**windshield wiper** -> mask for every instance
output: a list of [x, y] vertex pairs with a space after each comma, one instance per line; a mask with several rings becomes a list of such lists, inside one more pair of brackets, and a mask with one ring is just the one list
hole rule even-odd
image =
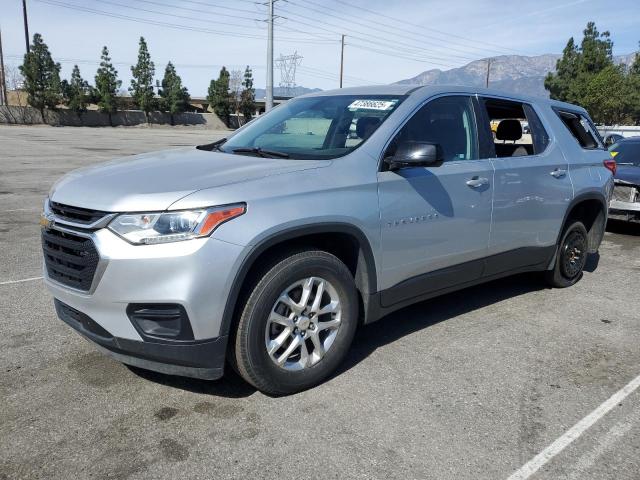
[[289, 154], [282, 152], [271, 150], [263, 149], [259, 147], [240, 147], [232, 150], [233, 153], [252, 153], [257, 155], [261, 157], [270, 158], [290, 158]]
[[196, 146], [197, 149], [207, 151], [214, 151], [214, 150], [223, 152], [221, 151], [224, 151], [220, 148], [222, 144], [226, 142], [226, 138], [224, 138], [209, 144], [201, 145]]

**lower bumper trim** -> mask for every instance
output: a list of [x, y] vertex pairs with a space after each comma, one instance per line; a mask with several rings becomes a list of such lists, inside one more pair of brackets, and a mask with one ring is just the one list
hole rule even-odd
[[139, 341], [111, 336], [105, 331], [96, 329], [94, 321], [84, 314], [55, 299], [55, 305], [58, 317], [70, 326], [85, 338], [97, 345], [99, 350], [117, 360], [126, 364], [166, 374], [213, 380], [223, 377], [227, 343], [227, 336], [222, 336], [210, 339], [189, 341]]
[[625, 221], [630, 222], [640, 222], [640, 211], [631, 211], [614, 209], [610, 209], [608, 215], [609, 219]]
[[222, 377], [224, 373], [224, 366], [216, 367], [191, 367], [159, 362], [114, 351], [104, 347], [99, 344], [92, 342], [97, 350], [110, 357], [124, 364], [164, 374], [208, 380], [216, 380]]

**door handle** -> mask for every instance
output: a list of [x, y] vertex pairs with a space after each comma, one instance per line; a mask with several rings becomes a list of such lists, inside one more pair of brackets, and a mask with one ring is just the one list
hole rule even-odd
[[489, 180], [487, 178], [475, 176], [465, 182], [467, 185], [473, 188], [477, 188], [488, 184]]
[[566, 170], [557, 168], [551, 172], [549, 174], [556, 178], [561, 178], [565, 176], [567, 172]]

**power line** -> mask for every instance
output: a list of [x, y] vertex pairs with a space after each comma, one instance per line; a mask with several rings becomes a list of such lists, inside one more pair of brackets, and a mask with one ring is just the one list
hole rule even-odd
[[[145, 24], [170, 28], [180, 30], [190, 31], [215, 35], [219, 35], [242, 38], [261, 39], [266, 37], [262, 35], [224, 31], [191, 26], [149, 19], [99, 10], [73, 4], [70, 4], [55, 0], [35, 0], [36, 2], [83, 12]], [[282, 37], [278, 40], [285, 42], [298, 43], [319, 44], [324, 42], [313, 40], [303, 40], [296, 38], [286, 37]]]
[[[414, 24], [402, 19], [385, 14], [380, 13], [370, 9], [361, 6], [357, 6], [343, 0], [332, 0], [336, 3], [353, 8], [359, 11], [365, 11], [373, 14], [379, 17], [388, 19], [400, 24], [402, 29], [406, 29], [406, 27], [410, 26], [420, 30], [421, 34], [426, 30], [434, 32], [444, 36], [449, 40], [451, 37], [474, 43], [480, 43], [497, 48], [498, 50], [507, 51], [519, 54], [524, 54], [517, 50], [494, 43], [484, 41], [480, 41], [449, 32], [447, 32], [430, 27], [426, 27], [422, 25]], [[306, 2], [310, 0], [302, 0]]]
[[[342, 22], [346, 22], [349, 26], [351, 32], [368, 35], [361, 31], [353, 30], [353, 25], [358, 25], [367, 29], [376, 28], [376, 36], [380, 37], [381, 34], [379, 26], [372, 27], [361, 22], [366, 21], [378, 24], [381, 23], [364, 19], [359, 21], [350, 19], [346, 21], [343, 17], [307, 6], [298, 4], [294, 1], [289, 0], [288, 3], [302, 9], [319, 13], [326, 16], [335, 18]], [[454, 58], [458, 58], [469, 61], [477, 59], [475, 56], [470, 58], [468, 49], [463, 50], [453, 47], [450, 43], [441, 46], [448, 48], [447, 57], [438, 57], [441, 59]], [[424, 47], [412, 45], [405, 42], [400, 42], [396, 39], [392, 39], [396, 43], [424, 52]], [[422, 34], [418, 41], [423, 43], [425, 38], [432, 38], [439, 42], [443, 42], [443, 40], [428, 35]], [[405, 30], [401, 31], [402, 38], [406, 39], [407, 35], [412, 33]], [[451, 51], [466, 54], [464, 55], [452, 54]], [[385, 30], [389, 30], [389, 24], [385, 25]], [[320, 7], [333, 11], [333, 10], [324, 6]], [[306, 0], [303, 0], [307, 3], [315, 4]], [[346, 27], [338, 27], [343, 29]]]
[[[281, 16], [275, 16], [274, 18], [274, 26], [277, 25], [293, 32], [304, 34], [305, 36], [312, 35], [329, 43], [336, 43], [335, 39], [327, 38], [327, 34], [317, 34], [308, 31], [296, 29], [285, 24], [279, 25], [275, 22], [275, 20], [280, 19], [286, 20], [286, 18]], [[137, 1], [159, 5], [169, 8], [195, 12], [202, 14], [206, 14], [213, 16], [225, 15], [218, 12], [198, 10], [186, 7], [156, 2], [149, 0], [133, 0]], [[250, 10], [234, 8], [235, 7], [225, 7], [202, 1], [192, 0], [182, 0], [182, 2], [233, 11], [249, 13], [254, 15], [259, 12]], [[264, 20], [256, 19], [247, 19], [255, 21], [261, 22]], [[235, 18], [241, 18], [246, 19], [246, 17], [232, 16]], [[257, 5], [259, 4], [255, 2], [248, 2]]]
[[[329, 72], [313, 67], [303, 65], [298, 68], [302, 71], [307, 71], [312, 74], [316, 73], [325, 75], [329, 77], [329, 79], [338, 80], [339, 76], [335, 73]], [[370, 84], [383, 85], [383, 83], [377, 82], [373, 82], [370, 80], [355, 76], [349, 75], [343, 75], [345, 82], [355, 85], [356, 84]]]
[[399, 58], [412, 61], [419, 63], [429, 63], [435, 65], [441, 66], [444, 68], [450, 68], [450, 65], [441, 64], [431, 61], [426, 61], [420, 58], [408, 56], [401, 54], [397, 51], [389, 50], [385, 50], [355, 43], [353, 43], [350, 41], [344, 45], [347, 45], [353, 47], [360, 50], [372, 52], [395, 58]]
[[[440, 57], [429, 54], [425, 54], [423, 49], [414, 45], [409, 44], [405, 42], [400, 42], [394, 39], [389, 39], [381, 37], [378, 32], [375, 36], [352, 29], [349, 38], [354, 38], [372, 44], [384, 47], [388, 47], [390, 42], [403, 46], [415, 52], [414, 55], [418, 56], [423, 59], [423, 63], [428, 63], [436, 64], [449, 68], [455, 63], [442, 63], [441, 60], [447, 62], [453, 55], [446, 57]], [[342, 27], [325, 22], [290, 11], [284, 13], [289, 17], [293, 16], [309, 20], [315, 23], [307, 23], [296, 18], [292, 19], [299, 24], [323, 30], [335, 34], [337, 38], [341, 33]], [[332, 27], [337, 30], [331, 30], [317, 25], [322, 24]], [[465, 57], [465, 61], [475, 60], [475, 58], [469, 57]], [[375, 40], [376, 37], [382, 38], [383, 42]], [[288, 3], [293, 3], [289, 0]], [[358, 34], [366, 36], [359, 36]]]
[[[234, 11], [244, 13], [256, 14], [257, 10], [240, 9], [240, 8], [226, 6], [214, 4], [210, 2], [201, 1], [197, 0], [182, 0], [183, 3], [218, 8], [223, 10]], [[246, 3], [250, 3], [255, 6], [258, 3], [250, 0]], [[235, 0], [236, 2], [241, 0]], [[183, 6], [178, 8], [184, 8]]]
[[[169, 5], [151, 0], [133, 0], [137, 2], [166, 7], [203, 14], [207, 14], [211, 15], [220, 16], [254, 22], [261, 21], [255, 18], [248, 18], [244, 16], [229, 14], [214, 12], [203, 12], [202, 10], [181, 6]], [[116, 5], [137, 10], [140, 10], [163, 15], [167, 15], [181, 17], [178, 15], [168, 14], [161, 12], [141, 9], [107, 1], [101, 0], [101, 3]], [[194, 20], [205, 21], [205, 20], [192, 17], [183, 17], [190, 20]], [[226, 23], [224, 25], [232, 25]], [[234, 25], [238, 27], [242, 25]]]
[[[156, 10], [152, 10], [144, 8], [136, 7], [120, 3], [107, 0], [100, 0], [100, 3], [148, 13], [175, 18], [185, 19], [191, 21], [201, 22], [209, 24], [211, 22], [205, 19], [191, 16], [180, 15], [175, 13], [169, 13]], [[217, 14], [218, 15], [226, 16], [256, 22], [261, 21], [257, 19], [246, 19], [248, 18], [233, 15]], [[174, 7], [149, 0], [133, 0], [135, 1], [154, 4], [174, 8]], [[229, 23], [225, 22], [224, 26], [247, 28], [247, 25]], [[188, 9], [188, 10], [197, 12], [201, 14], [205, 14], [208, 12], [203, 12], [198, 10]], [[182, 9], [186, 9], [183, 7], [176, 7]], [[212, 12], [211, 15], [215, 15]]]

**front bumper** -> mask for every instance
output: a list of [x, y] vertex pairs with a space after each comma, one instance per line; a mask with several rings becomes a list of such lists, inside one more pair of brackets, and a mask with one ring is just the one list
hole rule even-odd
[[143, 339], [127, 316], [127, 305], [148, 303], [177, 304], [183, 306], [189, 316], [194, 340], [210, 339], [228, 333], [220, 331], [227, 297], [244, 252], [244, 247], [212, 238], [206, 238], [156, 245], [131, 245], [107, 229], [101, 229], [93, 232], [80, 232], [74, 229], [74, 234], [86, 236], [92, 240], [100, 257], [92, 288], [88, 291], [82, 291], [71, 288], [49, 277], [45, 267], [44, 272], [45, 282], [53, 297], [87, 315], [115, 337], [139, 341]]
[[96, 344], [99, 350], [118, 361], [130, 365], [171, 375], [177, 375], [210, 380], [218, 379], [223, 375], [227, 340], [226, 336], [202, 341], [163, 342], [157, 341], [138, 341], [115, 337], [101, 327], [88, 316], [56, 299], [55, 306], [59, 318], [73, 328], [85, 338]]
[[611, 219], [634, 222], [640, 222], [640, 202], [625, 202], [617, 200], [611, 200], [609, 207], [609, 213], [608, 217]]
[[[48, 276], [46, 265], [44, 269], [45, 284], [54, 297], [59, 317], [106, 353], [124, 363], [163, 373], [210, 379], [219, 378], [223, 373], [227, 338], [222, 326], [225, 306], [237, 270], [245, 252], [244, 247], [212, 238], [203, 238], [179, 242], [155, 245], [132, 245], [105, 228], [93, 231], [54, 225], [53, 228], [91, 239], [100, 257], [91, 287], [86, 291], [74, 289]], [[183, 307], [193, 335], [187, 340], [148, 338], [137, 329], [127, 313], [127, 308], [135, 304], [175, 304]]]

